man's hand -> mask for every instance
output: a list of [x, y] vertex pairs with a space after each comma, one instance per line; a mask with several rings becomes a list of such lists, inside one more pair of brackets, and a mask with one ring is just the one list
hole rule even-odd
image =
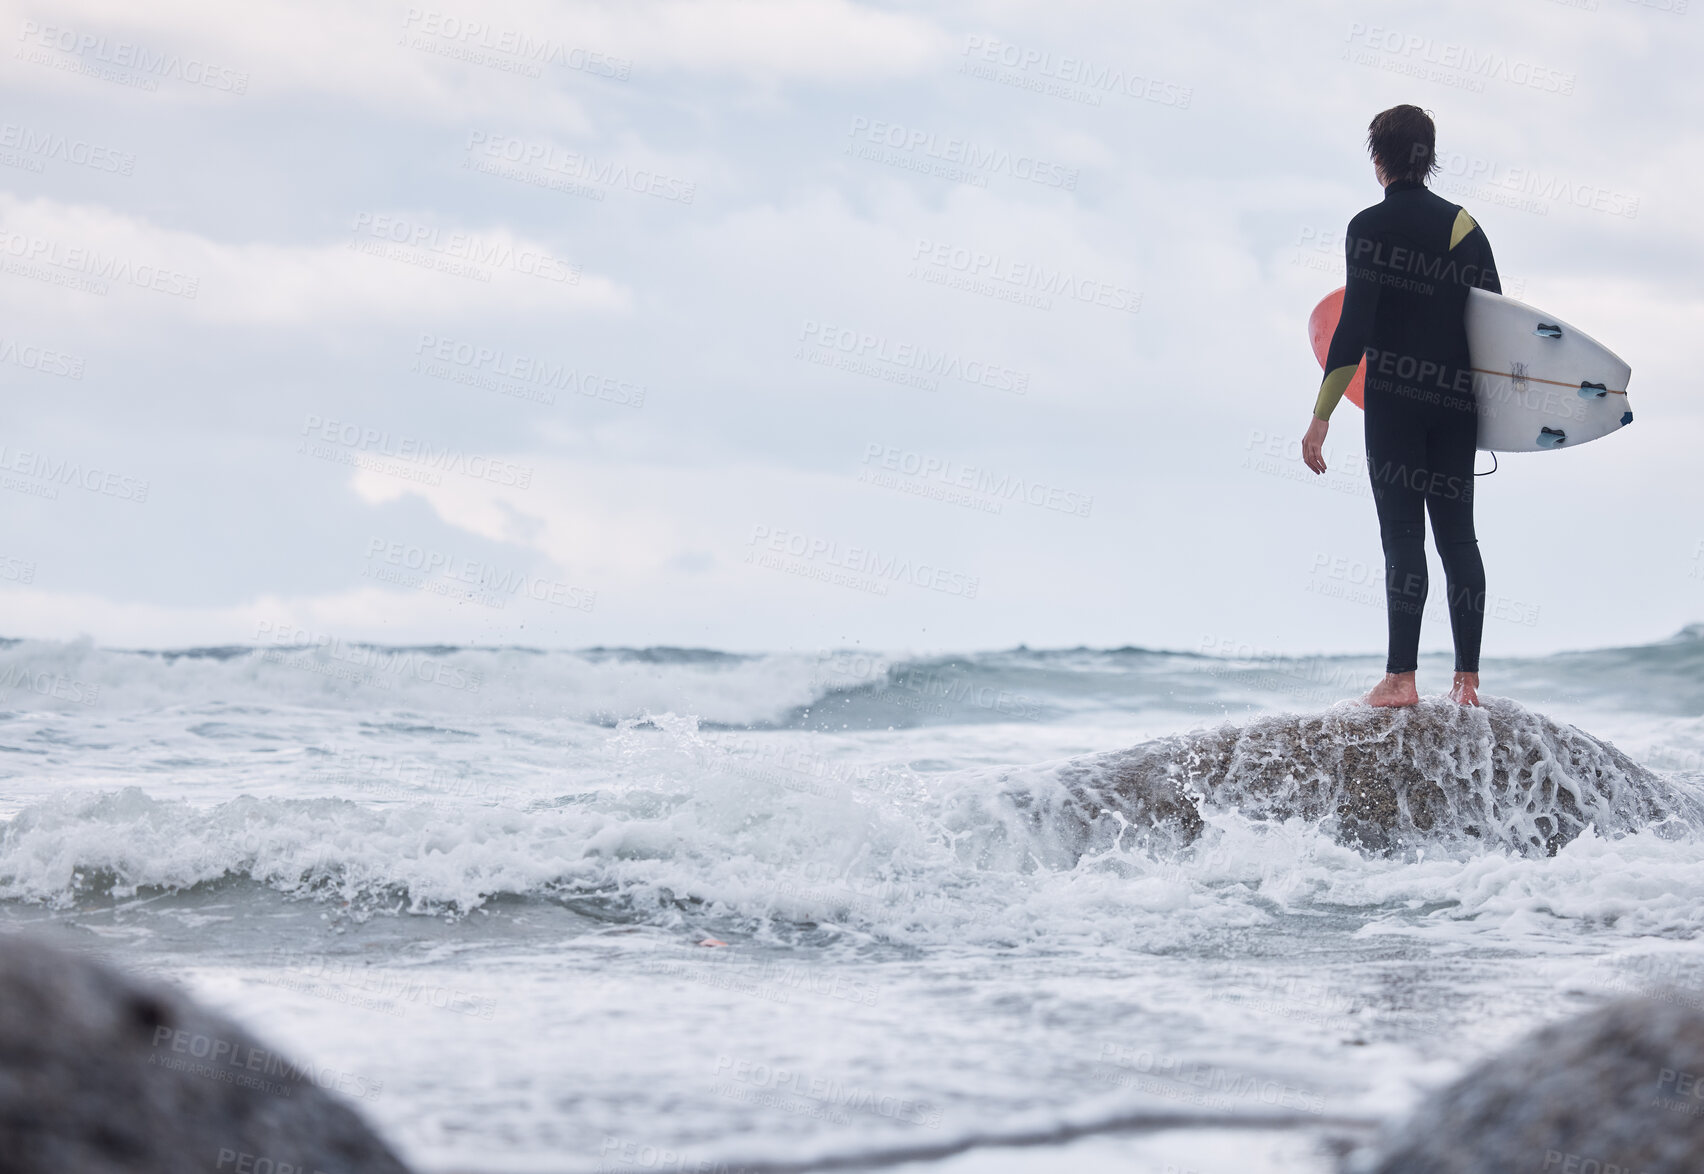
[[1315, 417], [1311, 421], [1302, 441], [1302, 455], [1305, 465], [1317, 474], [1323, 474], [1326, 470], [1326, 464], [1323, 455], [1323, 444], [1327, 436], [1328, 422]]

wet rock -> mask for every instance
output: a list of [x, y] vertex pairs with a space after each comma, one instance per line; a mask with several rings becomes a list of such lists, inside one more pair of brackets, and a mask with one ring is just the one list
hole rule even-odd
[[1427, 698], [1415, 707], [1385, 710], [1347, 704], [1314, 714], [1272, 716], [1156, 740], [1130, 749], [1072, 761], [1058, 772], [1067, 793], [1060, 801], [1082, 829], [1079, 850], [1107, 845], [1131, 830], [1160, 832], [1179, 842], [1194, 840], [1211, 810], [1232, 810], [1257, 819], [1301, 818], [1324, 825], [1341, 841], [1369, 851], [1386, 852], [1442, 842], [1475, 840], [1530, 854], [1553, 853], [1589, 826], [1608, 836], [1674, 821], [1675, 827], [1704, 817], [1697, 799], [1635, 763], [1610, 744], [1505, 699], [1486, 698], [1483, 707], [1463, 707], [1442, 698]]
[[1372, 1162], [1372, 1174], [1695, 1174], [1704, 1169], [1704, 1016], [1681, 1000], [1649, 999], [1626, 1000], [1551, 1026], [1476, 1067], [1425, 1101]]
[[[170, 988], [130, 978], [105, 965], [24, 936], [0, 935], [0, 1166], [9, 1174], [315, 1174], [406, 1174], [406, 1168], [343, 1100], [320, 1087], [328, 1080], [293, 1063], [243, 1029]], [[370, 1082], [333, 1074], [330, 1083], [348, 1085], [352, 1096], [368, 1095]]]

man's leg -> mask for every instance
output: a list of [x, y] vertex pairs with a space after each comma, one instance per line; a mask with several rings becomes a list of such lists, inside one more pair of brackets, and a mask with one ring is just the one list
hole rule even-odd
[[1477, 415], [1470, 406], [1445, 410], [1438, 426], [1428, 432], [1428, 461], [1445, 476], [1431, 480], [1426, 502], [1438, 551], [1445, 570], [1448, 607], [1455, 651], [1456, 688], [1451, 693], [1459, 700], [1475, 704], [1485, 605], [1486, 580], [1473, 522], [1473, 499], [1476, 483], [1473, 474], [1477, 432]]
[[1366, 698], [1374, 705], [1412, 704], [1418, 699], [1414, 679], [1422, 615], [1428, 588], [1424, 541], [1426, 451], [1424, 423], [1398, 399], [1367, 395], [1366, 438], [1369, 475], [1378, 516], [1385, 561], [1388, 640], [1386, 678]]

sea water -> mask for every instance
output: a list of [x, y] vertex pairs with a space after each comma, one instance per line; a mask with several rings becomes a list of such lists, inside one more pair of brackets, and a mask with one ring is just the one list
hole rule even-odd
[[[1388, 855], [1358, 851], [1314, 824], [1209, 812], [1201, 836], [1185, 846], [1130, 836], [1086, 853], [1061, 850], [1071, 830], [1010, 815], [1013, 772], [1229, 721], [1324, 708], [1365, 688], [1381, 669], [1373, 657], [1229, 659], [1139, 648], [914, 656], [842, 650], [752, 655], [700, 650], [401, 648], [332, 643], [141, 652], [18, 640], [0, 646], [0, 929], [35, 931], [182, 987], [237, 1018], [352, 1102], [423, 1171], [645, 1171], [780, 1169], [1323, 1171], [1464, 1066], [1534, 1027], [1625, 993], [1654, 992], [1704, 1005], [1704, 828], [1590, 830], [1550, 856], [1452, 840]], [[1484, 687], [1608, 741], [1685, 792], [1704, 782], [1704, 627], [1643, 647], [1486, 662]], [[1448, 662], [1426, 658], [1422, 687], [1447, 684]]]

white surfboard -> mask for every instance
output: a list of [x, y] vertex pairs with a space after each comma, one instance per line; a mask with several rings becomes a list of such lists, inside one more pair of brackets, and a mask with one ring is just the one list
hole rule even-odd
[[1479, 414], [1478, 449], [1490, 451], [1515, 452], [1571, 448], [1614, 432], [1632, 421], [1627, 394], [1630, 365], [1585, 333], [1555, 317], [1511, 298], [1476, 288], [1469, 291], [1465, 319]]

